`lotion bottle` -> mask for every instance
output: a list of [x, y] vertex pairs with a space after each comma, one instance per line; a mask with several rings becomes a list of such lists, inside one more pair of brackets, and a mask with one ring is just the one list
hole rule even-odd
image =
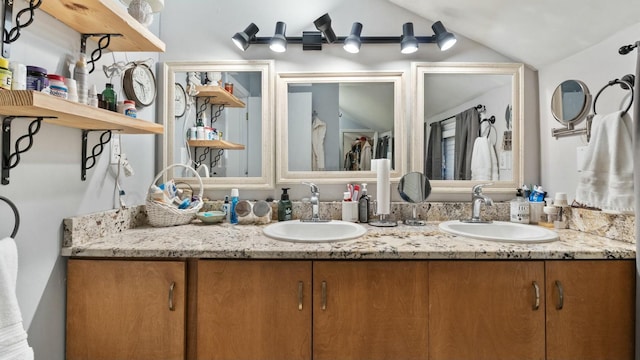
[[278, 203], [278, 221], [283, 221], [292, 220], [292, 204], [289, 198], [289, 194], [287, 192], [290, 188], [282, 188], [282, 192], [280, 201]]
[[510, 205], [510, 221], [516, 223], [529, 224], [530, 218], [530, 207], [529, 201], [523, 197], [522, 189], [517, 189], [516, 199], [511, 200]]
[[361, 195], [358, 201], [358, 221], [361, 223], [368, 223], [369, 221], [370, 202], [370, 198], [367, 191], [367, 184], [363, 182], [362, 186]]

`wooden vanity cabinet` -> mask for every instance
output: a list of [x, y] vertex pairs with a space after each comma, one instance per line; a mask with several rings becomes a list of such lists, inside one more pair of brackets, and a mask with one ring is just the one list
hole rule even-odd
[[66, 360], [94, 360], [133, 359], [137, 360], [174, 359], [185, 359], [185, 321], [186, 267], [183, 261], [143, 261], [87, 260], [69, 259], [67, 271], [67, 317]]
[[243, 359], [280, 360], [311, 359], [311, 279], [312, 261], [226, 260], [199, 260], [197, 266], [197, 313], [196, 358], [212, 360], [219, 359]]
[[521, 360], [532, 359], [541, 360], [545, 359], [545, 336], [544, 321], [545, 317], [544, 288], [544, 262], [538, 261], [429, 261], [429, 295], [430, 299], [429, 324], [429, 359], [482, 360], [516, 359]]
[[428, 263], [423, 261], [313, 261], [313, 360], [336, 359], [346, 360], [355, 359], [371, 360], [382, 359], [426, 359], [428, 343], [427, 328], [428, 320], [428, 284], [429, 280]]
[[546, 344], [547, 360], [577, 360], [604, 359], [629, 360], [634, 359], [635, 341], [635, 262], [631, 260], [592, 261], [577, 260], [573, 261], [546, 261]]

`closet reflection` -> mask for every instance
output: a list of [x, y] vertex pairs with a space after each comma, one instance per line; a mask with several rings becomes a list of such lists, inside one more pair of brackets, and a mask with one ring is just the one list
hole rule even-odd
[[443, 63], [416, 63], [413, 72], [417, 86], [416, 113], [415, 127], [422, 130], [422, 136], [417, 136], [414, 150], [416, 154], [413, 159], [414, 169], [422, 170], [429, 179], [435, 181], [441, 180], [453, 185], [459, 180], [468, 181], [493, 181], [519, 183], [520, 165], [517, 160], [521, 154], [514, 141], [518, 142], [520, 126], [521, 73], [523, 69], [521, 64]]

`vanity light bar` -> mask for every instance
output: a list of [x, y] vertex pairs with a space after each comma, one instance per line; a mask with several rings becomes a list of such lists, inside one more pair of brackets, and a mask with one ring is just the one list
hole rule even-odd
[[403, 24], [403, 35], [397, 36], [360, 36], [362, 29], [362, 24], [357, 22], [353, 24], [350, 36], [337, 37], [331, 28], [331, 20], [328, 14], [325, 14], [313, 22], [318, 31], [304, 31], [302, 37], [285, 37], [286, 24], [282, 22], [276, 23], [276, 30], [273, 37], [255, 37], [259, 29], [253, 22], [243, 31], [235, 34], [232, 39], [238, 48], [244, 51], [252, 44], [269, 45], [272, 50], [278, 52], [285, 52], [287, 44], [303, 44], [303, 50], [322, 50], [322, 44], [342, 43], [346, 51], [353, 53], [359, 52], [360, 44], [364, 43], [371, 44], [400, 44], [402, 53], [408, 54], [417, 51], [419, 43], [435, 43], [443, 51], [452, 47], [457, 41], [455, 35], [447, 31], [443, 24], [439, 20], [432, 25], [434, 36], [413, 36], [413, 23], [409, 22]]

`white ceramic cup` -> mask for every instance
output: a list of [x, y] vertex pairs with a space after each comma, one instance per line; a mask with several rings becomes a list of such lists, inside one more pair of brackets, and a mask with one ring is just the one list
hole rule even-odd
[[342, 204], [342, 220], [344, 221], [353, 222], [357, 222], [358, 218], [358, 202], [356, 201], [343, 201]]

